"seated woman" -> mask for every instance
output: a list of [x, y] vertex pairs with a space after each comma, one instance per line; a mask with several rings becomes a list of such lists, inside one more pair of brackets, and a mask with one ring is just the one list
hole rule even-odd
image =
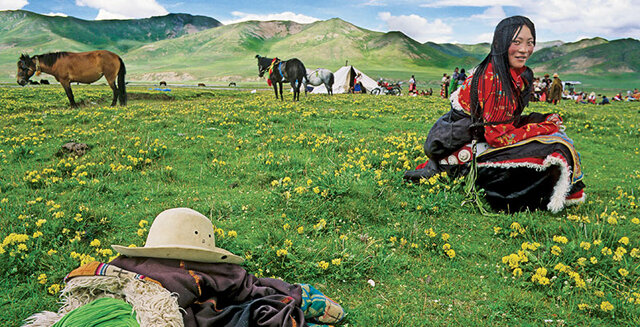
[[416, 181], [445, 171], [454, 176], [468, 174], [473, 160], [477, 163], [476, 187], [484, 190], [486, 199], [494, 209], [512, 211], [531, 209], [545, 209], [555, 212], [562, 210], [567, 204], [584, 201], [584, 196], [579, 154], [574, 150], [573, 141], [566, 136], [560, 115], [535, 113], [521, 115], [531, 96], [533, 73], [525, 64], [533, 51], [535, 43], [535, 26], [527, 17], [514, 16], [502, 20], [495, 29], [491, 51], [464, 83], [450, 98], [452, 110], [437, 121], [430, 131], [425, 144], [425, 151], [430, 160], [416, 169], [405, 173], [405, 179]]

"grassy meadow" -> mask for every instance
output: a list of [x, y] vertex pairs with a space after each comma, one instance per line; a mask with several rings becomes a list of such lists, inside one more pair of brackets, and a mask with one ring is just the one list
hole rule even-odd
[[[402, 173], [427, 160], [421, 148], [431, 125], [448, 109], [448, 102], [438, 97], [403, 97], [357, 95], [301, 96], [301, 102], [276, 101], [272, 92], [177, 89], [166, 93], [130, 86], [128, 107], [108, 107], [112, 92], [105, 86], [73, 86], [80, 109], [70, 109], [61, 86], [3, 87], [0, 94], [0, 320], [4, 326], [17, 326], [32, 313], [58, 309], [57, 297], [64, 275], [81, 264], [95, 260], [106, 262], [116, 255], [109, 246], [114, 244], [143, 246], [148, 228], [157, 214], [171, 207], [190, 207], [210, 217], [215, 226], [217, 245], [246, 258], [244, 267], [255, 275], [311, 284], [341, 304], [348, 313], [343, 326], [505, 326], [524, 325], [567, 326], [640, 326], [640, 126], [640, 103], [617, 103], [607, 106], [579, 105], [566, 101], [557, 106], [533, 103], [526, 111], [560, 112], [582, 158], [588, 201], [554, 215], [547, 212], [498, 213], [486, 217], [465, 200], [460, 181], [441, 176], [414, 185], [403, 183]], [[61, 152], [61, 146], [70, 141], [89, 144], [90, 150], [78, 157]]]

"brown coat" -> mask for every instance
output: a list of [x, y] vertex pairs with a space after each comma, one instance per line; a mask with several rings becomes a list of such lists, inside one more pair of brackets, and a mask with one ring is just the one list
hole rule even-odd
[[554, 79], [551, 85], [549, 96], [549, 100], [554, 101], [560, 101], [562, 97], [562, 93], [563, 89], [561, 80], [558, 78], [554, 78]]

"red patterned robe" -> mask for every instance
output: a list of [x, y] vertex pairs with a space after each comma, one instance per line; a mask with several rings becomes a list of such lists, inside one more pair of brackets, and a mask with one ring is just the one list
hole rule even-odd
[[[502, 122], [510, 120], [514, 118], [517, 107], [516, 99], [519, 93], [511, 99], [507, 99], [502, 90], [495, 87], [494, 79], [499, 77], [493, 73], [492, 63], [489, 63], [482, 79], [479, 83], [478, 90], [478, 99], [481, 110], [482, 108], [484, 122]], [[496, 148], [510, 145], [529, 138], [540, 135], [549, 135], [558, 131], [558, 126], [554, 123], [550, 121], [545, 121], [538, 123], [531, 123], [516, 127], [513, 122], [485, 126], [485, 131], [484, 135], [487, 142], [491, 146]], [[459, 105], [469, 113], [471, 110], [471, 97], [470, 92], [473, 75], [470, 75], [461, 87], [458, 96]], [[515, 69], [511, 68], [510, 72], [515, 82], [516, 89], [518, 93], [524, 89], [526, 81], [520, 76], [526, 68], [522, 67], [521, 69]]]

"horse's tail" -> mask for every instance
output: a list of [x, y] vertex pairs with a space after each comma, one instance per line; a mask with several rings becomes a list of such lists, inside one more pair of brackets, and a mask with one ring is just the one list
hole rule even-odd
[[329, 79], [329, 86], [333, 87], [334, 81], [334, 75], [335, 74], [331, 73]]
[[127, 101], [126, 87], [125, 80], [126, 69], [125, 65], [123, 61], [119, 56], [118, 58], [120, 62], [120, 67], [118, 73], [118, 78], [117, 82], [118, 84], [117, 86], [120, 105], [126, 105]]

